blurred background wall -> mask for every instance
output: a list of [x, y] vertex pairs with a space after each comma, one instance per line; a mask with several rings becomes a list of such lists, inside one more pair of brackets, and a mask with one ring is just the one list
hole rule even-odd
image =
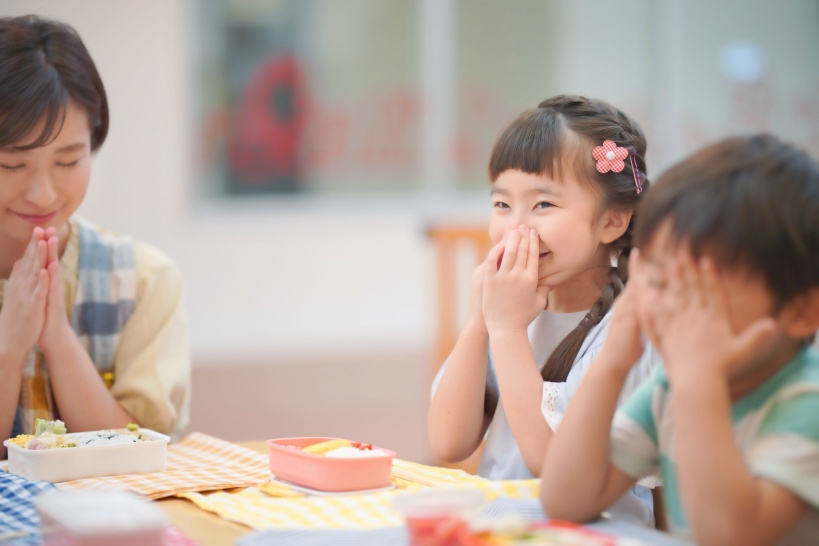
[[[603, 97], [633, 115], [648, 132], [650, 177], [703, 143], [737, 132], [770, 130], [816, 153], [819, 140], [819, 2], [804, 0], [537, 1], [443, 0], [145, 0], [138, 2], [99, 0], [3, 0], [2, 15], [34, 13], [66, 21], [78, 30], [96, 61], [109, 95], [112, 122], [109, 138], [95, 161], [91, 189], [80, 213], [97, 222], [150, 241], [174, 257], [184, 274], [194, 366], [193, 429], [236, 440], [292, 435], [342, 435], [395, 448], [405, 459], [426, 460], [425, 412], [429, 380], [438, 364], [432, 355], [437, 316], [436, 259], [425, 231], [430, 225], [483, 222], [490, 210], [485, 167], [494, 137], [519, 112], [558, 92]], [[287, 123], [283, 134], [255, 125], [264, 113], [253, 101], [269, 101]], [[271, 156], [285, 166], [276, 177], [263, 177]], [[271, 78], [290, 83], [284, 94], [269, 88]], [[460, 308], [466, 308], [464, 289], [455, 289]], [[460, 260], [464, 276], [469, 268], [469, 256]]]

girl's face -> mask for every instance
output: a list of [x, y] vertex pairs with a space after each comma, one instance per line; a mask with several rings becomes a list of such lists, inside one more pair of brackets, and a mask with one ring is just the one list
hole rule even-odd
[[[64, 237], [68, 219], [77, 210], [85, 195], [90, 178], [91, 156], [90, 144], [91, 138], [88, 116], [85, 110], [72, 101], [68, 104], [62, 129], [55, 139], [44, 146], [30, 150], [20, 150], [12, 146], [0, 148], [0, 237], [25, 245], [31, 238], [34, 226], [58, 228], [58, 234]], [[23, 145], [34, 140], [39, 134], [44, 122], [40, 122], [19, 144]]]
[[[490, 220], [490, 239], [496, 245], [510, 226], [526, 225], [538, 232], [540, 243], [539, 277], [541, 283], [550, 286], [557, 286], [591, 271], [606, 271], [610, 265], [607, 244], [615, 240], [626, 230], [629, 215], [619, 215], [619, 219], [612, 218], [613, 214], [602, 209], [599, 196], [572, 178], [567, 178], [559, 182], [542, 175], [528, 174], [518, 170], [507, 170], [502, 173], [492, 185], [493, 208]], [[625, 223], [620, 231], [613, 226], [625, 219]]]

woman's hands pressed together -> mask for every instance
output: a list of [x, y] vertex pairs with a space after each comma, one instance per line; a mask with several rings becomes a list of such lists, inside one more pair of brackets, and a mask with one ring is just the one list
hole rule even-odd
[[6, 284], [3, 304], [0, 310], [0, 349], [6, 354], [13, 356], [13, 360], [22, 363], [25, 356], [38, 344], [44, 348], [54, 345], [70, 333], [70, 326], [67, 319], [62, 285], [59, 268], [58, 241], [55, 229], [35, 227], [30, 241], [23, 256], [16, 262]]
[[484, 272], [482, 310], [487, 329], [490, 333], [507, 330], [525, 331], [528, 326], [546, 306], [549, 288], [538, 284], [539, 256], [539, 237], [536, 231], [524, 225], [509, 228], [502, 239], [489, 253], [482, 267]]
[[22, 257], [15, 262], [5, 288], [4, 299], [0, 315], [0, 349], [5, 354], [13, 355], [15, 361], [19, 360], [21, 364], [23, 359], [39, 340], [45, 321], [45, 312], [49, 289], [47, 234], [42, 228], [35, 227], [31, 239]]
[[68, 320], [65, 305], [64, 290], [59, 268], [58, 239], [52, 227], [47, 232], [47, 247], [48, 261], [47, 270], [49, 282], [45, 308], [45, 319], [39, 341], [40, 346], [45, 349], [54, 347], [64, 340], [74, 337]]

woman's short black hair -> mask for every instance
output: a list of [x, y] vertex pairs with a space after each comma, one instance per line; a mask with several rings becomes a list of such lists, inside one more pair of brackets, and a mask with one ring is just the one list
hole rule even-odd
[[638, 248], [645, 248], [663, 223], [669, 221], [674, 242], [688, 245], [695, 259], [706, 253], [718, 267], [745, 268], [749, 273], [761, 275], [777, 302], [783, 304], [819, 284], [819, 165], [804, 152], [767, 133], [731, 138], [704, 148], [670, 168], [659, 177], [638, 208], [635, 243]]
[[[106, 93], [94, 63], [77, 32], [67, 24], [30, 16], [0, 18], [0, 146], [13, 146], [23, 149], [30, 149], [42, 146], [54, 139], [62, 128], [67, 104], [71, 100], [86, 110], [89, 117], [92, 151], [98, 150], [106, 138], [109, 124], [109, 115]], [[40, 134], [27, 143], [21, 141], [44, 119], [45, 124]]]

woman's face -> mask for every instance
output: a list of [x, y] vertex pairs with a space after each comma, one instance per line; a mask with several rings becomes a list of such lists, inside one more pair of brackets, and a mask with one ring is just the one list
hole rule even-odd
[[[67, 106], [63, 126], [54, 140], [43, 146], [29, 150], [20, 150], [13, 145], [0, 148], [0, 237], [23, 244], [27, 243], [31, 238], [34, 227], [55, 227], [60, 235], [64, 236], [68, 220], [82, 202], [89, 184], [91, 163], [91, 133], [87, 112], [72, 101]], [[34, 140], [41, 132], [44, 120], [16, 145], [22, 146]]]

